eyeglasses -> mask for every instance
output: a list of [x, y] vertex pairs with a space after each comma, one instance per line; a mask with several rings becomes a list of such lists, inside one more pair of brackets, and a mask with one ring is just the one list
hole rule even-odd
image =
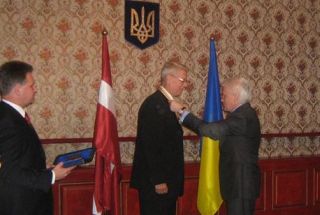
[[186, 83], [187, 80], [177, 76], [173, 74], [169, 74], [176, 78], [182, 83]]

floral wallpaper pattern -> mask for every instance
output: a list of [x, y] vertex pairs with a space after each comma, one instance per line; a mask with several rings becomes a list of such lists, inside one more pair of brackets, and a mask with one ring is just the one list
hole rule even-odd
[[[136, 133], [137, 111], [144, 98], [153, 92], [159, 84], [160, 70], [165, 61], [172, 60], [185, 64], [189, 70], [189, 85], [182, 97], [192, 111], [201, 116], [204, 104], [209, 58], [209, 39], [214, 38], [216, 42], [219, 72], [221, 81], [236, 76], [242, 76], [249, 79], [254, 88], [253, 105], [259, 113], [263, 133], [319, 133], [320, 127], [320, 51], [320, 0], [155, 0], [151, 1], [160, 3], [160, 42], [142, 51], [124, 40], [124, 0], [1, 0], [0, 5], [0, 62], [16, 59], [30, 62], [35, 68], [34, 76], [37, 82], [37, 100], [28, 110], [33, 119], [33, 123], [42, 139], [87, 138], [92, 137], [98, 91], [101, 72], [101, 51], [102, 29], [107, 29], [112, 74], [119, 133], [119, 137], [134, 137]], [[263, 138], [260, 150], [260, 158], [309, 155], [319, 155], [319, 136], [315, 137], [285, 137]], [[56, 154], [81, 147], [86, 147], [92, 143], [72, 144], [44, 144], [49, 161]], [[121, 156], [124, 163], [131, 163], [134, 144], [123, 141], [121, 145]], [[186, 140], [186, 160], [198, 160], [198, 144]], [[184, 135], [195, 135], [186, 129]]]

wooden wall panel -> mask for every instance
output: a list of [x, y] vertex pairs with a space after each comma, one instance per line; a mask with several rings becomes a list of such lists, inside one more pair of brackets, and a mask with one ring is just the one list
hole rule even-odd
[[66, 215], [77, 215], [84, 214], [82, 215], [92, 214], [93, 191], [94, 187], [94, 183], [89, 183], [66, 184], [65, 184], [60, 187], [61, 193], [61, 214]]
[[[305, 158], [296, 158], [265, 160], [261, 160], [260, 163], [262, 173], [261, 182], [261, 194], [256, 203], [256, 210], [255, 215], [316, 215], [320, 214], [320, 157], [311, 157]], [[84, 215], [91, 214], [93, 189], [94, 171], [93, 167], [78, 168], [71, 173], [66, 179], [56, 182], [54, 186], [55, 215]], [[199, 163], [185, 163], [185, 191], [183, 197], [179, 198], [177, 204], [177, 215], [199, 215], [196, 204], [197, 200], [197, 195]], [[139, 208], [138, 195], [137, 191], [129, 187], [129, 183], [131, 171], [131, 166], [123, 166], [120, 195], [121, 209], [121, 215], [139, 215]], [[223, 204], [218, 215], [226, 215], [226, 211]]]
[[198, 178], [194, 177], [187, 177], [184, 184], [184, 194], [183, 196], [179, 198], [177, 207], [178, 213], [176, 214], [181, 215], [200, 215], [200, 214], [197, 209], [197, 198]]
[[260, 192], [260, 197], [257, 199], [256, 204], [256, 211], [265, 211], [266, 207], [266, 174], [267, 176], [266, 172], [262, 171], [261, 173], [261, 177]]
[[272, 189], [273, 197], [273, 208], [279, 208], [301, 206], [307, 206], [308, 202], [307, 189], [308, 191], [308, 172], [303, 169], [298, 170], [293, 170], [295, 171], [290, 170], [274, 171], [272, 176], [273, 184], [273, 191]]
[[121, 206], [122, 215], [127, 215], [138, 214], [140, 213], [138, 197], [138, 193], [136, 190], [129, 187], [129, 182], [127, 179], [125, 182], [121, 182], [121, 193], [120, 197], [121, 201]]
[[54, 201], [54, 215], [85, 215], [92, 214], [93, 191], [94, 189], [94, 168], [92, 167], [87, 168], [86, 166], [82, 168], [78, 168], [73, 171], [68, 177], [62, 180], [56, 182], [53, 187]]
[[314, 190], [313, 194], [314, 198], [314, 205], [320, 205], [320, 168], [315, 168], [313, 169], [314, 173], [313, 183], [314, 185]]

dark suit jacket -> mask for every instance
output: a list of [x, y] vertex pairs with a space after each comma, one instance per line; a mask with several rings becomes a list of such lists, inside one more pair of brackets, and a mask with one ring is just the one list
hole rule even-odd
[[1, 101], [0, 104], [0, 160], [1, 164], [0, 171], [0, 215], [48, 215], [52, 214], [52, 199], [51, 184], [52, 174], [50, 170], [46, 170], [46, 165], [45, 154], [39, 140], [38, 136], [35, 131], [17, 111], [7, 104]]
[[160, 91], [157, 91], [144, 101], [140, 108], [138, 116], [138, 126], [132, 172], [131, 183], [131, 187], [141, 190], [145, 189], [154, 190], [154, 186], [161, 183], [167, 183], [169, 190], [169, 195], [177, 197], [183, 194], [184, 170], [183, 139], [183, 132], [176, 115], [171, 111], [167, 100]]
[[256, 113], [249, 103], [246, 103], [239, 107], [233, 112], [228, 115], [226, 119], [218, 122], [207, 124], [190, 113], [186, 117], [183, 122], [183, 124], [202, 136], [207, 136], [220, 141], [220, 188], [223, 199], [230, 200], [237, 198], [255, 199], [259, 196], [260, 186], [260, 171], [258, 165], [258, 152], [260, 144], [260, 139], [261, 135], [260, 130], [260, 124]]

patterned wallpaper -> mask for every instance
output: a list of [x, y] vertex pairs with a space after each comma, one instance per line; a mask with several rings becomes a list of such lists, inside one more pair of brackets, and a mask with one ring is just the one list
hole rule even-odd
[[[38, 91], [35, 104], [29, 107], [29, 111], [40, 137], [44, 139], [83, 138], [92, 138], [98, 90], [101, 72], [101, 34], [103, 27], [109, 31], [108, 39], [119, 135], [121, 137], [135, 136], [138, 109], [145, 97], [154, 91], [159, 83], [160, 70], [165, 61], [174, 60], [185, 64], [189, 70], [189, 85], [182, 97], [192, 111], [201, 116], [203, 110], [209, 58], [209, 38], [215, 38], [218, 58], [218, 64], [221, 81], [236, 76], [242, 76], [249, 79], [254, 87], [253, 105], [258, 111], [262, 126], [263, 133], [285, 133], [320, 132], [320, 126], [320, 46], [320, 0], [167, 0], [151, 1], [160, 3], [160, 42], [142, 51], [124, 40], [124, 0], [0, 0], [0, 62], [15, 59], [24, 60], [34, 65]], [[263, 138], [260, 154], [262, 158], [319, 154], [320, 142], [319, 137]], [[49, 161], [58, 153], [90, 145], [90, 143], [74, 144], [65, 143], [45, 145]], [[123, 162], [130, 163], [134, 145], [130, 142], [121, 142], [121, 155]], [[186, 160], [197, 160], [197, 143], [186, 141]], [[193, 135], [190, 131], [185, 130], [185, 135]]]

